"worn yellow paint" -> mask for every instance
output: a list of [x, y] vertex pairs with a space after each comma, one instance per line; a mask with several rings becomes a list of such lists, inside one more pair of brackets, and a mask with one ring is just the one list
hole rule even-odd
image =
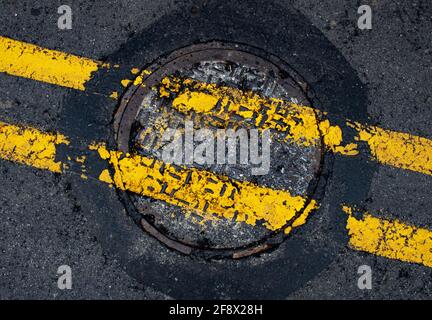
[[251, 91], [244, 91], [230, 87], [220, 86], [210, 83], [206, 83], [190, 79], [180, 79], [173, 77], [165, 77], [158, 88], [160, 97], [169, 97], [174, 92], [172, 106], [181, 112], [188, 113], [192, 111], [201, 114], [214, 116], [219, 119], [218, 123], [228, 123], [238, 116], [248, 120], [253, 119], [254, 125], [261, 129], [271, 129], [286, 133], [285, 141], [307, 146], [320, 146], [322, 136], [324, 143], [331, 151], [347, 155], [354, 155], [358, 153], [356, 144], [352, 143], [345, 146], [342, 145], [343, 140], [341, 127], [332, 126], [328, 120], [320, 121], [318, 111], [313, 108], [274, 98], [265, 98]]
[[319, 128], [321, 132], [323, 138], [324, 144], [329, 149], [334, 152], [345, 155], [349, 156], [353, 156], [358, 154], [357, 145], [356, 143], [349, 143], [345, 145], [342, 145], [343, 139], [342, 129], [338, 126], [332, 126], [328, 120], [324, 120], [319, 123]]
[[292, 224], [286, 228], [285, 227], [284, 233], [287, 234], [291, 233], [293, 229], [297, 228], [305, 224], [307, 220], [307, 219], [312, 212], [318, 208], [318, 205], [316, 201], [312, 201], [312, 202], [308, 204], [300, 215], [296, 218], [294, 220]]
[[[136, 155], [125, 155], [117, 151], [109, 151], [103, 144], [92, 148], [97, 149], [101, 158], [109, 161], [114, 170], [113, 176], [108, 176], [106, 171], [100, 177], [101, 181], [112, 183], [118, 188], [156, 199], [188, 209], [193, 210], [204, 218], [211, 216], [221, 218], [234, 219], [238, 222], [244, 222], [251, 225], [256, 225], [260, 220], [269, 230], [278, 230], [288, 223], [305, 205], [307, 200], [302, 197], [290, 195], [286, 190], [275, 190], [259, 186], [249, 182], [236, 181], [210, 172], [196, 169], [179, 169], [158, 160]], [[309, 212], [316, 207], [316, 202], [312, 200], [305, 211]]]
[[[334, 152], [349, 156], [358, 155], [357, 143], [352, 141], [345, 144], [342, 134], [342, 129], [338, 126], [331, 125], [328, 120], [319, 121], [316, 116], [319, 112], [309, 107], [297, 105], [293, 103], [273, 98], [268, 99], [251, 92], [243, 92], [235, 88], [221, 87], [189, 79], [183, 80], [165, 77], [162, 81], [159, 90], [161, 97], [168, 97], [174, 91], [177, 95], [173, 102], [173, 106], [185, 112], [190, 111], [213, 114], [227, 122], [233, 114], [249, 119], [254, 117], [255, 123], [264, 129], [268, 128], [286, 132], [286, 139], [306, 146], [316, 145], [322, 135], [324, 143], [328, 149]], [[81, 90], [85, 89], [86, 82], [90, 80], [93, 72], [108, 65], [98, 61], [50, 49], [0, 36], [0, 71], [8, 74]], [[432, 141], [426, 138], [364, 125], [348, 121], [348, 125], [358, 130], [357, 142], [364, 141], [369, 145], [372, 156], [380, 163], [396, 167], [432, 175]], [[150, 74], [149, 70], [140, 71], [134, 67], [130, 72], [135, 75], [140, 74], [132, 82], [137, 85], [141, 84], [144, 76]], [[129, 85], [133, 80], [126, 79], [121, 82], [123, 86]], [[114, 99], [118, 99], [118, 93], [114, 92], [109, 96]], [[268, 109], [263, 117], [261, 110], [264, 105]]]
[[111, 93], [109, 97], [115, 100], [117, 100], [119, 97], [118, 92], [115, 91]]
[[124, 87], [126, 87], [133, 81], [129, 79], [123, 79], [122, 81], [121, 79], [121, 85]]
[[84, 164], [86, 160], [86, 156], [84, 155], [76, 157], [75, 161], [78, 163], [82, 164], [82, 165]]
[[110, 184], [108, 185], [113, 185], [114, 183], [114, 181], [112, 179], [108, 169], [104, 169], [100, 174], [99, 176], [99, 180], [103, 182]]
[[[106, 169], [100, 173], [99, 179], [118, 188], [156, 199], [185, 208], [196, 213], [205, 219], [218, 218], [232, 219], [254, 225], [261, 221], [269, 230], [278, 230], [291, 221], [291, 226], [284, 230], [287, 235], [295, 228], [303, 225], [310, 214], [318, 205], [314, 200], [307, 204], [305, 198], [294, 196], [283, 190], [274, 190], [256, 185], [252, 183], [238, 181], [206, 171], [174, 167], [155, 159], [108, 150], [104, 144], [92, 144], [89, 149], [97, 151], [100, 157], [112, 164], [113, 174]], [[346, 227], [349, 235], [349, 245], [354, 249], [393, 259], [422, 264], [432, 268], [432, 231], [406, 224], [397, 220], [392, 221], [375, 217], [366, 212], [360, 217], [355, 216], [353, 207], [343, 206], [343, 211], [348, 214]], [[65, 166], [56, 159], [58, 145], [69, 145], [68, 139], [61, 134], [42, 132], [36, 129], [0, 123], [0, 158], [28, 165], [37, 168], [61, 173]], [[85, 163], [86, 157], [74, 157], [77, 163]], [[87, 175], [81, 174], [82, 179], [87, 179]], [[297, 214], [305, 207], [301, 215]]]
[[240, 116], [245, 119], [253, 120], [255, 125], [262, 129], [272, 129], [286, 133], [286, 141], [306, 146], [317, 146], [321, 138], [328, 150], [347, 156], [359, 155], [358, 146], [360, 142], [367, 142], [372, 158], [382, 164], [388, 165], [425, 174], [432, 175], [432, 140], [410, 134], [388, 130], [373, 126], [365, 125], [347, 120], [346, 124], [356, 130], [358, 134], [353, 141], [345, 141], [341, 126], [332, 125], [328, 120], [318, 120], [320, 113], [312, 108], [273, 98], [264, 98], [253, 92], [245, 92], [238, 89], [200, 82], [192, 79], [180, 79], [173, 77], [165, 77], [158, 88], [161, 97], [173, 97], [172, 106], [179, 111], [187, 114], [193, 112], [219, 118], [217, 124], [227, 124]]
[[56, 152], [58, 144], [69, 144], [68, 140], [63, 135], [54, 133], [44, 133], [36, 129], [30, 128], [26, 128], [18, 126], [6, 124], [0, 122], [0, 158], [6, 160], [13, 161], [41, 169], [46, 169], [55, 172], [62, 172], [62, 163], [56, 160]]
[[[102, 159], [106, 160], [112, 165], [114, 172], [113, 177], [107, 169], [101, 172], [99, 177], [100, 181], [113, 185], [118, 188], [167, 202], [193, 211], [204, 218], [214, 217], [232, 219], [252, 225], [263, 222], [264, 226], [271, 230], [277, 230], [283, 227], [290, 221], [303, 209], [308, 214], [318, 206], [313, 199], [306, 207], [306, 199], [300, 196], [293, 196], [283, 190], [276, 190], [259, 186], [249, 182], [238, 181], [206, 171], [195, 169], [179, 169], [155, 159], [108, 150], [104, 144], [91, 144], [88, 149], [96, 150]], [[68, 139], [61, 134], [45, 133], [33, 128], [27, 128], [0, 123], [0, 158], [25, 164], [37, 168], [61, 173], [66, 166], [56, 159], [58, 145], [63, 144], [69, 145]], [[74, 161], [82, 165], [86, 160], [86, 156], [77, 156]], [[86, 169], [82, 171], [81, 178], [87, 179]], [[304, 220], [304, 215], [299, 217]]]
[[0, 36], [0, 71], [12, 75], [31, 79], [57, 85], [81, 90], [85, 90], [85, 83], [90, 80], [93, 72], [97, 71], [101, 67], [106, 67], [108, 66], [100, 62], [70, 54], [44, 48], [31, 44]]
[[147, 75], [151, 74], [151, 71], [147, 70], [140, 71], [138, 68], [134, 68], [130, 71], [133, 75], [137, 75], [134, 80], [129, 79], [125, 79], [121, 80], [121, 84], [123, 87], [127, 87], [129, 84], [133, 83], [134, 86], [137, 86], [143, 84], [144, 78]]
[[367, 142], [370, 148], [371, 154], [379, 163], [393, 166], [399, 168], [407, 169], [425, 174], [432, 175], [432, 141], [428, 139], [406, 133], [392, 131], [372, 126], [367, 126], [357, 123], [349, 123], [347, 124], [356, 129], [358, 132], [357, 140]]
[[135, 75], [139, 73], [140, 71], [140, 69], [136, 68], [132, 68], [131, 71], [131, 73]]
[[343, 206], [343, 211], [348, 214], [347, 227], [349, 238], [349, 245], [354, 249], [389, 258], [409, 262], [421, 264], [432, 268], [432, 232], [426, 229], [417, 227], [403, 223], [397, 220], [392, 221], [375, 217], [365, 211], [362, 218], [356, 218], [353, 214], [353, 208], [348, 206]]
[[138, 75], [134, 80], [133, 85], [137, 86], [142, 84], [144, 80], [144, 75], [142, 74], [140, 75]]

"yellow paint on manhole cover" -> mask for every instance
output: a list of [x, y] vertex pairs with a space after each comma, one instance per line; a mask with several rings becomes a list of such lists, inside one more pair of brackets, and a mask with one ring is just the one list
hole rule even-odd
[[[115, 119], [118, 147], [123, 152], [153, 160], [152, 166], [159, 174], [148, 183], [136, 178], [145, 172], [130, 170], [136, 163], [111, 154], [107, 156], [113, 166], [112, 180], [117, 180], [116, 185], [137, 183], [140, 190], [151, 193], [150, 197], [142, 196], [143, 192], [135, 192], [129, 198], [135, 209], [142, 214], [145, 229], [172, 247], [172, 243], [207, 250], [247, 250], [239, 255], [247, 255], [270, 247], [281, 240], [295, 228], [305, 223], [307, 217], [317, 206], [313, 196], [320, 174], [323, 149], [321, 131], [323, 122], [309, 105], [307, 97], [295, 80], [289, 76], [289, 71], [255, 55], [226, 48], [195, 46], [175, 53], [162, 67], [150, 67], [154, 71], [145, 78], [145, 86], [140, 84], [131, 87], [126, 93]], [[134, 171], [135, 176], [127, 176], [122, 173]], [[201, 88], [193, 83], [199, 83], [208, 87]]]

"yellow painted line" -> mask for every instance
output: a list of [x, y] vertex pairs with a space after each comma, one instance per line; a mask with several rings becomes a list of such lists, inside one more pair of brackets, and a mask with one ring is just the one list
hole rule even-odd
[[[158, 160], [136, 155], [125, 155], [117, 151], [110, 151], [103, 145], [89, 145], [90, 150], [96, 150], [101, 158], [109, 162], [115, 170], [112, 178], [107, 169], [100, 174], [99, 179], [120, 189], [167, 202], [186, 209], [191, 210], [204, 218], [224, 218], [255, 225], [259, 222], [263, 222], [264, 226], [270, 230], [277, 230], [282, 228], [290, 221], [295, 222], [294, 227], [303, 224], [307, 215], [318, 206], [314, 200], [308, 203], [302, 215], [297, 216], [306, 204], [306, 199], [299, 196], [292, 196], [289, 192], [262, 187], [249, 182], [238, 181], [206, 171], [196, 169], [176, 168]], [[0, 128], [0, 158], [59, 173], [68, 166], [56, 160], [57, 148], [60, 144], [69, 144], [68, 139], [61, 134], [51, 133], [45, 133], [33, 128], [27, 128], [1, 123]], [[74, 160], [82, 167], [86, 160], [86, 156], [79, 156]], [[82, 178], [87, 180], [87, 174], [82, 173]]]
[[101, 62], [78, 56], [50, 49], [0, 36], [0, 71], [10, 75], [22, 77], [44, 82], [65, 87], [81, 90], [85, 90], [85, 83], [91, 79], [93, 73], [101, 67], [108, 67]]
[[432, 175], [432, 140], [417, 136], [405, 133], [386, 130], [377, 127], [367, 126], [357, 123], [349, 123], [347, 124], [356, 129], [358, 133], [356, 140], [366, 142], [369, 146], [372, 157], [380, 163], [429, 175]]
[[[102, 159], [109, 161], [114, 169], [113, 177], [106, 171], [102, 172], [100, 180], [114, 185], [121, 190], [126, 190], [144, 196], [159, 200], [187, 209], [192, 210], [204, 218], [219, 218], [234, 219], [238, 222], [244, 222], [250, 225], [256, 225], [260, 220], [268, 230], [278, 230], [294, 218], [303, 208], [306, 204], [306, 199], [299, 196], [292, 196], [288, 191], [271, 189], [248, 182], [238, 181], [206, 171], [195, 169], [177, 168], [156, 159], [135, 155], [124, 155], [120, 152], [107, 150], [104, 145], [95, 145], [90, 148], [97, 150]], [[318, 206], [313, 199], [307, 206], [304, 211], [307, 215]], [[301, 224], [300, 219], [296, 226]], [[303, 221], [305, 216], [301, 216]]]
[[303, 106], [276, 98], [265, 98], [251, 91], [246, 92], [238, 89], [189, 79], [182, 80], [174, 77], [164, 77], [158, 89], [161, 97], [169, 97], [174, 92], [172, 106], [179, 111], [185, 113], [194, 112], [215, 117], [218, 124], [224, 123], [226, 126], [229, 122], [238, 121], [233, 119], [240, 117], [244, 119], [252, 119], [256, 127], [263, 129], [273, 129], [285, 133], [285, 141], [292, 142], [308, 147], [320, 145], [322, 135], [324, 144], [332, 151], [348, 155], [357, 155], [356, 144], [342, 145], [342, 129], [337, 126], [331, 126], [328, 120], [319, 121], [317, 116], [320, 112], [310, 107]]
[[392, 259], [395, 259], [407, 262], [422, 264], [428, 267], [432, 267], [432, 231], [426, 229], [408, 225], [397, 220], [392, 221], [378, 218], [373, 216], [367, 212], [363, 214], [363, 218], [359, 219], [354, 216], [352, 207], [344, 206], [343, 211], [348, 214], [347, 227], [349, 238], [349, 244], [353, 249], [370, 253]]
[[173, 77], [165, 77], [157, 89], [161, 97], [171, 97], [173, 107], [177, 110], [186, 114], [191, 112], [211, 116], [207, 121], [212, 121], [212, 117], [217, 119], [215, 124], [227, 124], [234, 119], [239, 117], [254, 121], [254, 125], [263, 129], [271, 129], [286, 133], [286, 141], [305, 146], [317, 146], [322, 136], [324, 144], [330, 151], [347, 156], [355, 156], [359, 154], [359, 144], [364, 143], [369, 148], [369, 152], [372, 159], [382, 164], [426, 174], [432, 176], [432, 140], [406, 133], [398, 132], [361, 124], [346, 120], [346, 126], [354, 129], [357, 133], [353, 141], [343, 136], [343, 129], [339, 126], [333, 125], [327, 120], [319, 121], [316, 115], [320, 115], [320, 111], [312, 108], [273, 98], [265, 98], [251, 91], [247, 92], [237, 89], [189, 79], [180, 79]]
[[[109, 68], [109, 64], [87, 58], [42, 47], [32, 44], [0, 36], [0, 71], [10, 75], [21, 77], [52, 84], [84, 91], [87, 82], [92, 79], [93, 74], [101, 68]], [[121, 80], [121, 86], [126, 87], [130, 84], [138, 85], [142, 84], [144, 76], [152, 73], [148, 70], [141, 71], [136, 68], [131, 68], [131, 79], [125, 79]], [[116, 101], [119, 96], [118, 92], [114, 91], [108, 96]], [[114, 65], [113, 68], [119, 68], [119, 65]]]
[[60, 134], [52, 133], [45, 133], [32, 128], [26, 128], [7, 124], [0, 122], [0, 158], [28, 165], [36, 168], [49, 170], [55, 172], [61, 172], [62, 168], [62, 164], [56, 160], [56, 155], [57, 145], [62, 144], [69, 144], [67, 138]]

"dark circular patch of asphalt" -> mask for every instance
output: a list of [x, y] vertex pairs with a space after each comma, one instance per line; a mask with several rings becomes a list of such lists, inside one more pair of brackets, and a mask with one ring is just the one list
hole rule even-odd
[[[308, 223], [297, 230], [276, 249], [269, 253], [240, 260], [223, 260], [217, 261], [191, 258], [174, 251], [168, 251], [162, 244], [151, 247], [151, 251], [137, 258], [129, 253], [130, 247], [113, 239], [128, 239], [128, 235], [106, 216], [98, 215], [101, 227], [101, 245], [108, 254], [118, 257], [129, 274], [142, 282], [175, 298], [243, 298], [277, 299], [285, 297], [302, 286], [316, 275], [332, 261], [347, 241], [345, 226], [346, 219], [339, 205], [346, 203], [361, 205], [367, 197], [374, 168], [359, 157], [347, 158], [326, 154], [322, 176], [318, 188], [326, 193], [318, 200], [322, 206], [309, 218]], [[333, 125], [346, 118], [357, 121], [365, 121], [367, 117], [367, 91], [349, 64], [335, 47], [304, 16], [294, 9], [280, 6], [270, 1], [252, 1], [241, 0], [233, 2], [210, 1], [199, 7], [186, 5], [161, 18], [155, 23], [122, 46], [118, 51], [106, 58], [107, 62], [122, 66], [119, 70], [99, 71], [88, 86], [89, 91], [108, 92], [125, 77], [127, 70], [138, 66], [144, 69], [160, 57], [182, 47], [216, 40], [244, 44], [256, 48], [263, 54], [267, 53], [277, 57], [292, 68], [309, 85], [307, 93], [313, 107], [328, 112]], [[66, 134], [79, 140], [108, 140], [111, 148], [115, 148], [112, 120], [115, 110], [113, 101], [105, 97], [77, 92], [70, 94], [64, 105], [61, 124]], [[88, 189], [95, 201], [104, 202], [102, 196], [95, 190]], [[125, 216], [121, 218], [133, 221], [130, 217]], [[146, 246], [146, 239], [141, 245]]]

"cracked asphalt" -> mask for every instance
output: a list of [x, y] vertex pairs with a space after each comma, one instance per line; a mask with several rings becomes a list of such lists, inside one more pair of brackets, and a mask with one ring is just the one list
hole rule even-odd
[[[165, 290], [158, 290], [150, 281], [138, 281], [123, 264], [121, 254], [116, 254], [116, 247], [128, 244], [128, 254], [132, 256], [151, 254], [151, 249], [159, 245], [155, 239], [142, 239], [141, 231], [127, 216], [124, 208], [113, 189], [101, 188], [97, 181], [89, 180], [84, 182], [77, 174], [59, 175], [0, 160], [0, 299], [168, 299], [173, 296]], [[400, 1], [386, 1], [303, 0], [287, 1], [277, 0], [277, 5], [296, 9], [333, 44], [345, 58], [367, 89], [369, 121], [375, 125], [432, 139], [432, 90], [432, 3], [426, 0]], [[104, 61], [106, 57], [120, 49], [125, 43], [169, 13], [191, 4], [183, 1], [69, 1], [73, 14], [73, 30], [58, 30], [57, 25], [57, 9], [64, 1], [46, 1], [39, 3], [32, 1], [2, 1], [0, 3], [0, 35], [73, 54]], [[285, 295], [285, 299], [430, 299], [432, 292], [432, 269], [421, 265], [394, 260], [352, 250], [346, 246], [338, 250], [333, 260], [299, 288]], [[432, 206], [432, 177], [422, 174], [386, 166], [379, 166], [372, 179], [365, 209], [371, 212], [382, 212], [382, 217], [400, 220], [424, 228], [432, 228], [430, 213]], [[45, 131], [61, 131], [62, 116], [70, 97], [70, 89], [60, 87], [0, 73], [0, 121], [32, 126]], [[358, 30], [357, 25], [357, 8], [362, 4], [370, 4], [373, 14], [373, 30]], [[57, 268], [64, 264], [71, 266], [73, 274], [73, 290], [59, 290], [57, 286]], [[372, 267], [373, 290], [361, 290], [357, 287], [358, 267], [365, 264]], [[276, 25], [281, 22], [257, 11], [256, 20]], [[160, 262], [171, 260], [170, 250], [161, 250]], [[194, 7], [206, 6], [206, 1], [196, 1]], [[221, 287], [219, 297], [230, 297]], [[91, 189], [96, 190], [101, 196], [94, 198]], [[126, 238], [113, 231], [121, 229]], [[250, 1], [251, 5], [259, 6], [259, 1]], [[75, 123], [78, 131], [83, 123]], [[141, 248], [140, 241], [149, 241]], [[159, 33], [158, 38], [163, 40], [165, 35]], [[321, 241], [318, 233], [316, 242]]]

